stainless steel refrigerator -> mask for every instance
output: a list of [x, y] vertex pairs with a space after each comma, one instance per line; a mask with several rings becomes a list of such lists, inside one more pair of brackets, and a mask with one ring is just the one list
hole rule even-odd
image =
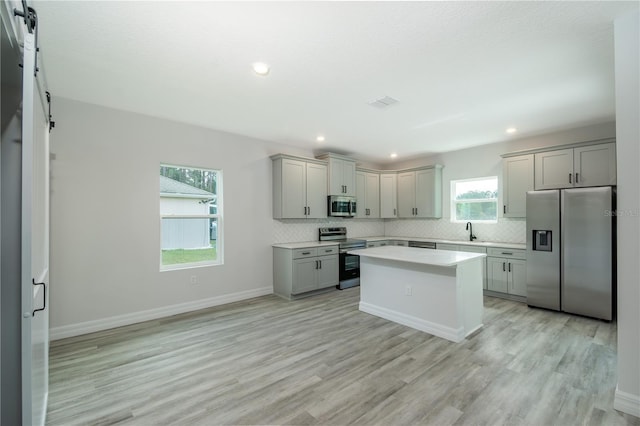
[[611, 321], [615, 313], [615, 243], [615, 192], [613, 187], [593, 187], [557, 190], [527, 191], [526, 206], [527, 252], [526, 265], [527, 305], [572, 313]]

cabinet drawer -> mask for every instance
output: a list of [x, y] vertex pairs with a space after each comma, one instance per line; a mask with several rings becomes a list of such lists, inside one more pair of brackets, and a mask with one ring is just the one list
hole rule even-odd
[[502, 257], [520, 259], [525, 259], [526, 255], [525, 250], [518, 249], [498, 248], [488, 248], [487, 251], [488, 256], [498, 257]]
[[313, 257], [317, 256], [318, 250], [317, 248], [305, 248], [301, 249], [297, 249], [293, 251], [293, 258], [296, 259], [304, 258]]
[[329, 247], [318, 247], [317, 250], [317, 256], [333, 255], [338, 253], [338, 246], [333, 246]]

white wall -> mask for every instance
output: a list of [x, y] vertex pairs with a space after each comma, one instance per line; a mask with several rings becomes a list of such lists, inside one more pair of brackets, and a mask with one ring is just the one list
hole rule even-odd
[[617, 198], [618, 224], [618, 321], [618, 385], [614, 404], [615, 408], [640, 417], [640, 267], [638, 263], [640, 256], [640, 194], [639, 189], [640, 175], [639, 171], [640, 157], [640, 132], [638, 118], [640, 114], [639, 98], [640, 90], [639, 78], [640, 72], [640, 13], [637, 11], [615, 21], [614, 33], [615, 39], [616, 109], [617, 133], [617, 167], [618, 179]]
[[[385, 231], [387, 235], [462, 239], [469, 238], [464, 224], [450, 222], [450, 181], [454, 180], [490, 176], [498, 176], [499, 182], [498, 188], [501, 206], [502, 188], [502, 171], [501, 154], [528, 149], [615, 137], [615, 122], [603, 123], [526, 138], [515, 138], [511, 141], [491, 144], [463, 150], [449, 152], [395, 163], [387, 168], [401, 169], [436, 164], [443, 164], [443, 219], [424, 220], [408, 219], [390, 220], [385, 223]], [[526, 224], [524, 219], [512, 219], [500, 217], [497, 224], [474, 224], [474, 233], [479, 240], [520, 243], [526, 242]]]
[[[271, 155], [280, 152], [310, 156], [312, 152], [295, 152], [295, 148], [102, 107], [56, 98], [53, 103], [55, 107], [56, 129], [50, 134], [53, 157], [51, 165], [51, 336], [57, 338], [234, 300], [272, 292], [272, 228]], [[160, 227], [158, 181], [160, 163], [183, 165], [222, 170], [224, 182], [224, 265], [185, 270], [159, 272]], [[198, 284], [190, 284], [191, 276], [196, 276]]]

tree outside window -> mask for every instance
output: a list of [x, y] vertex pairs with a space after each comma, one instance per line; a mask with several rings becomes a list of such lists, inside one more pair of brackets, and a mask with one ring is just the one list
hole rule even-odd
[[497, 222], [498, 182], [496, 176], [488, 177], [451, 181], [451, 222]]

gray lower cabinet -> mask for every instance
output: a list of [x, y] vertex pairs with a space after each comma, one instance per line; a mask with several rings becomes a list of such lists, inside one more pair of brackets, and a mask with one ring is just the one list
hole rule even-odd
[[526, 263], [524, 250], [519, 250], [496, 248], [489, 248], [487, 262], [487, 290], [491, 291], [515, 296], [526, 297]]
[[273, 257], [274, 261], [274, 292], [279, 295], [290, 299], [302, 294], [326, 288], [335, 287], [339, 282], [339, 254], [338, 245], [291, 249], [274, 247]]

